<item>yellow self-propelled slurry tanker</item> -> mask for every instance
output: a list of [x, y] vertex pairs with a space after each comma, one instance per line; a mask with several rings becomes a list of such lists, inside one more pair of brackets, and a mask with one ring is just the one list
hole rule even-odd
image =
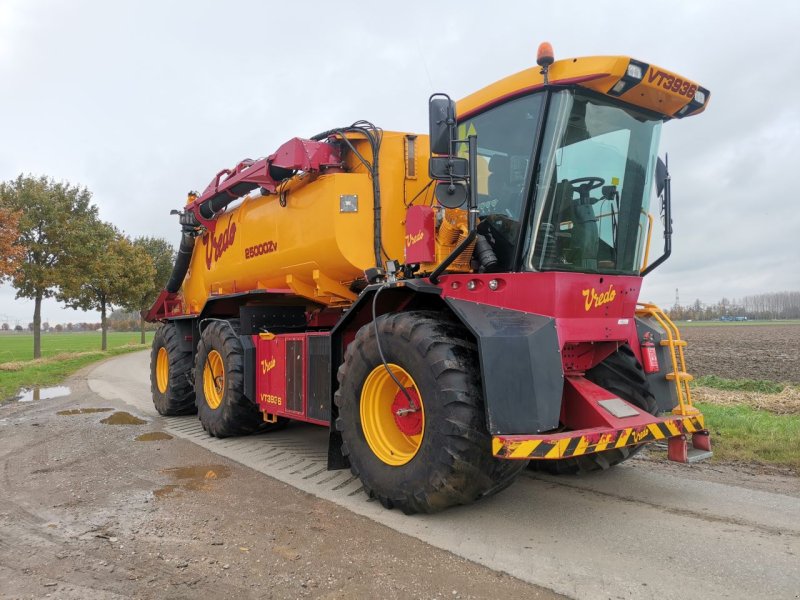
[[[180, 218], [183, 233], [173, 275], [146, 317], [162, 322], [152, 346], [151, 379], [154, 404], [164, 416], [197, 412], [204, 428], [218, 438], [274, 429], [293, 419], [329, 427], [329, 468], [351, 468], [372, 497], [406, 512], [431, 512], [477, 499], [506, 488], [526, 465], [556, 473], [600, 470], [620, 463], [650, 441], [667, 440], [670, 458], [685, 463], [711, 454], [703, 417], [692, 404], [680, 333], [657, 306], [637, 303], [643, 277], [668, 258], [671, 247], [670, 177], [657, 152], [661, 124], [703, 112], [709, 100], [709, 90], [661, 67], [626, 57], [593, 57], [554, 61], [549, 44], [541, 45], [537, 66], [501, 80], [455, 103], [441, 93], [430, 97], [430, 136], [384, 131], [365, 121], [287, 142], [267, 158], [244, 161], [217, 174], [202, 194], [191, 193]], [[654, 196], [664, 223], [664, 252], [649, 261], [650, 236], [656, 224], [649, 207]]]

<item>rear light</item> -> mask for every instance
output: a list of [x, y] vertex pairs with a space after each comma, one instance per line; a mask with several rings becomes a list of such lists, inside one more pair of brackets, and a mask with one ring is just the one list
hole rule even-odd
[[647, 332], [641, 343], [642, 362], [644, 371], [649, 374], [656, 373], [660, 371], [655, 345], [649, 332]]

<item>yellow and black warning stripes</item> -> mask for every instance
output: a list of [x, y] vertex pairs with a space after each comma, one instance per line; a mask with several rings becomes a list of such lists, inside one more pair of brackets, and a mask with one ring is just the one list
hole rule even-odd
[[594, 453], [616, 448], [631, 446], [704, 430], [703, 415], [667, 418], [646, 425], [616, 430], [611, 429], [607, 430], [578, 431], [553, 435], [509, 436], [493, 436], [493, 456], [509, 459], [558, 459]]

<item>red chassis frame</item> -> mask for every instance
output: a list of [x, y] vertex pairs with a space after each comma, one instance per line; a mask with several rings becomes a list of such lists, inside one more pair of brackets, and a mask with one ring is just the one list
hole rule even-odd
[[[451, 274], [440, 277], [441, 296], [551, 317], [555, 319], [565, 379], [560, 420], [565, 430], [541, 434], [493, 436], [492, 451], [495, 456], [510, 459], [560, 459], [659, 440], [669, 440], [670, 459], [687, 462], [687, 435], [696, 449], [711, 450], [702, 415], [694, 409], [662, 417], [656, 417], [626, 402], [585, 378], [583, 374], [625, 344], [629, 345], [640, 362], [643, 358], [634, 317], [641, 284], [641, 277], [551, 272], [547, 273]], [[256, 351], [256, 399], [266, 418], [285, 417], [327, 426], [329, 421], [311, 417], [308, 410], [309, 386], [307, 379], [308, 339], [314, 336], [328, 336], [328, 331], [285, 334], [262, 334], [252, 336]], [[290, 347], [300, 368], [294, 377], [287, 377], [286, 359]]]

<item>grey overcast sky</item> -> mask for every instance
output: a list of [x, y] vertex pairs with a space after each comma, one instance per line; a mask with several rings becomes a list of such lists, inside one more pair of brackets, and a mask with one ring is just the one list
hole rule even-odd
[[[670, 306], [679, 287], [682, 303], [734, 298], [761, 292], [800, 288], [800, 3], [794, 1], [606, 1], [430, 2], [329, 2], [91, 1], [0, 0], [0, 179], [8, 180], [21, 173], [43, 174], [89, 187], [102, 216], [133, 236], [147, 234], [178, 241], [179, 229], [169, 210], [182, 206], [187, 190], [204, 188], [215, 172], [244, 158], [267, 155], [292, 136], [306, 136], [365, 117], [385, 129], [422, 132], [427, 129], [426, 102], [431, 91], [445, 91], [457, 98], [533, 64], [539, 41], [552, 41], [557, 58], [588, 55], [625, 54], [663, 66], [697, 81], [713, 92], [708, 111], [697, 117], [665, 124], [661, 149], [670, 153], [676, 242], [672, 259], [646, 279], [642, 298]], [[14, 289], [0, 286], [0, 318], [25, 325], [32, 319], [33, 303], [14, 299]], [[95, 319], [46, 301], [42, 315], [52, 323]]]

